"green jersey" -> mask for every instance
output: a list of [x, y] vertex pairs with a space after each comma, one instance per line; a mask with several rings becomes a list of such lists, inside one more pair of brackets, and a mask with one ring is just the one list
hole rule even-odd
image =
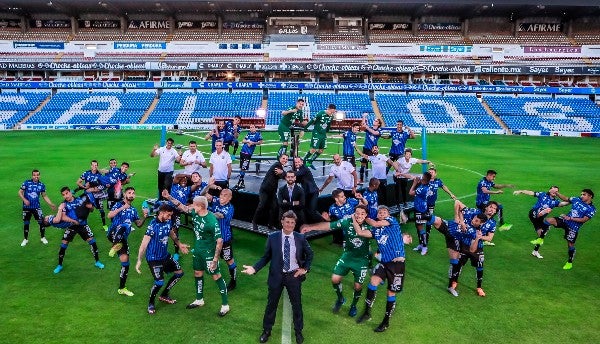
[[206, 216], [201, 216], [192, 210], [193, 231], [195, 236], [194, 250], [198, 252], [203, 251], [209, 251], [214, 253], [217, 239], [221, 238], [221, 233], [217, 218], [215, 216], [211, 211]]
[[[288, 129], [293, 123], [297, 120], [301, 122], [303, 121], [303, 110], [297, 110], [297, 112], [284, 115], [282, 117], [280, 121], [279, 127], [284, 127]], [[293, 106], [289, 108], [284, 111], [288, 111], [296, 109], [296, 108], [297, 107]]]
[[[338, 229], [342, 230], [344, 238], [344, 255], [349, 255], [356, 258], [368, 258], [369, 254], [369, 238], [362, 237], [358, 235], [354, 229], [353, 224], [352, 218], [347, 218], [336, 221], [330, 223], [330, 230]], [[361, 226], [367, 226], [365, 223]]]
[[323, 110], [317, 113], [314, 119], [313, 119], [305, 126], [307, 127], [314, 123], [314, 127], [312, 133], [312, 137], [326, 138], [325, 137], [331, 126], [331, 123], [333, 119], [333, 116], [328, 114]]

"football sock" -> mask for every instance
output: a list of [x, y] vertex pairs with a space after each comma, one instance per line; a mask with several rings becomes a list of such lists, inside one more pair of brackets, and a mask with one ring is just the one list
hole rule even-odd
[[24, 223], [23, 229], [24, 233], [24, 239], [28, 239], [29, 231], [29, 221], [25, 222]]
[[568, 262], [571, 263], [572, 263], [575, 255], [575, 251], [576, 251], [575, 247], [569, 247], [568, 252]]
[[278, 151], [278, 152], [277, 156], [280, 157], [282, 155], [287, 153], [287, 145], [281, 145]]
[[129, 270], [130, 263], [128, 262], [121, 262], [120, 278], [119, 289], [121, 289], [125, 288]]
[[460, 274], [461, 267], [460, 266], [459, 260], [455, 259], [450, 259], [449, 280], [448, 287], [452, 287], [452, 282], [457, 282], [458, 278]]
[[376, 295], [377, 286], [375, 286], [369, 283], [366, 296], [365, 301], [366, 306], [365, 313], [370, 314], [370, 311], [374, 303]]
[[315, 153], [314, 152], [310, 158], [309, 163], [312, 164], [318, 157], [321, 153], [320, 154], [317, 150]]
[[174, 273], [172, 277], [169, 280], [165, 289], [162, 294], [162, 296], [168, 296], [169, 293], [172, 288], [177, 284], [184, 274], [183, 275], [183, 272], [179, 273]]
[[228, 303], [227, 289], [225, 281], [221, 276], [217, 281], [216, 279], [217, 286], [218, 286], [222, 301], [222, 305], [227, 305]]
[[64, 255], [65, 257], [66, 250], [68, 247], [68, 245], [63, 243], [62, 242], [59, 250], [58, 259], [58, 265], [63, 265]]
[[307, 165], [310, 164], [310, 160], [309, 160], [312, 154], [310, 151], [308, 152], [307, 152], [303, 159]]
[[477, 284], [477, 288], [481, 288], [483, 279], [483, 268], [477, 268], [476, 271]]
[[336, 293], [338, 301], [339, 301], [343, 300], [342, 287], [341, 283], [332, 283], [333, 288]]
[[362, 289], [360, 290], [354, 290], [353, 298], [351, 306], [356, 306], [359, 300], [362, 293]]
[[236, 268], [237, 266], [235, 262], [228, 266], [228, 267], [230, 278], [231, 281], [235, 281], [237, 276], [237, 270]]
[[99, 211], [103, 226], [106, 225], [106, 216], [104, 208], [101, 208]]
[[203, 286], [204, 278], [203, 276], [201, 277], [195, 277], [196, 291], [196, 299], [199, 300], [203, 299]]
[[385, 316], [382, 323], [389, 324], [389, 320], [393, 313], [395, 309], [396, 300], [396, 296], [392, 296], [388, 296], [387, 299], [386, 307]]
[[427, 235], [425, 230], [424, 229], [420, 229], [419, 231], [418, 229], [419, 242], [423, 247], [427, 247]]
[[94, 238], [93, 238], [89, 241], [90, 249], [94, 257], [94, 260], [97, 261], [99, 260], [98, 248], [96, 242]]
[[149, 304], [155, 304], [155, 300], [158, 293], [162, 286], [163, 286], [164, 282], [165, 281], [161, 280], [159, 281], [155, 281], [155, 282], [152, 287], [151, 290], [149, 301]]

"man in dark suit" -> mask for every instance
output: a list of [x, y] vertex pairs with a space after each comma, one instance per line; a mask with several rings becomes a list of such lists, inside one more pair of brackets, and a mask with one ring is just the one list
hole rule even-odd
[[297, 344], [302, 344], [304, 339], [302, 334], [303, 326], [303, 316], [301, 300], [301, 284], [305, 279], [305, 274], [309, 271], [313, 256], [313, 251], [303, 235], [294, 231], [297, 218], [293, 211], [288, 211], [283, 214], [281, 221], [282, 225], [282, 231], [271, 233], [268, 238], [264, 255], [252, 266], [244, 265], [243, 273], [253, 275], [270, 262], [269, 274], [267, 282], [268, 286], [268, 298], [263, 321], [263, 331], [259, 339], [260, 343], [266, 343], [271, 334], [275, 320], [278, 305], [284, 286], [287, 290], [292, 308], [296, 340]]
[[296, 183], [300, 184], [304, 190], [305, 194], [305, 220], [309, 223], [314, 223], [323, 222], [324, 220], [317, 210], [319, 193], [319, 189], [309, 168], [305, 166], [303, 160], [297, 156], [294, 160], [294, 165], [296, 172]]
[[293, 211], [297, 217], [295, 231], [299, 231], [300, 226], [305, 223], [304, 209], [305, 201], [305, 194], [302, 186], [296, 183], [296, 176], [294, 171], [291, 170], [286, 172], [285, 181], [286, 179], [286, 184], [280, 187], [277, 194], [277, 201], [279, 208], [279, 217], [281, 218], [284, 213], [289, 210]]
[[259, 191], [259, 202], [252, 220], [253, 229], [257, 232], [258, 228], [257, 221], [266, 214], [268, 218], [267, 224], [270, 230], [276, 223], [277, 211], [276, 196], [279, 178], [280, 179], [284, 178], [285, 174], [284, 167], [287, 163], [289, 157], [285, 154], [282, 154], [279, 158], [277, 162], [272, 165], [266, 173], [261, 184]]

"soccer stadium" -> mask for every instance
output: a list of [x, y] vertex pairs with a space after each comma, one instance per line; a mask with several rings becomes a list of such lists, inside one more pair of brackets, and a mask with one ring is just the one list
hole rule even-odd
[[[369, 341], [392, 343], [600, 343], [600, 302], [594, 289], [600, 284], [600, 258], [593, 253], [600, 239], [593, 192], [600, 190], [600, 140], [600, 3], [595, 0], [346, 1], [0, 0], [0, 191], [7, 195], [1, 205], [7, 220], [0, 245], [0, 289], [5, 317], [0, 334], [5, 343], [140, 343], [162, 340], [172, 343], [364, 343]], [[308, 215], [313, 205], [303, 203], [293, 211], [307, 215], [297, 221], [319, 229], [303, 233], [314, 254], [300, 291], [304, 322], [299, 331], [287, 291], [283, 292], [272, 329], [263, 324], [272, 275], [265, 268], [251, 275], [274, 234], [286, 232], [268, 216], [281, 216], [282, 204], [273, 191], [265, 208], [265, 186], [274, 173], [277, 188], [285, 189], [285, 171], [299, 171], [292, 158], [302, 158], [317, 187], [314, 205], [318, 222]], [[217, 263], [222, 279], [200, 260], [196, 200], [190, 193], [182, 201], [177, 198], [178, 173], [188, 173], [183, 158], [196, 144], [203, 161], [196, 171], [207, 185], [189, 181], [195, 191], [232, 188], [231, 238]], [[373, 192], [390, 217], [355, 222], [361, 207], [335, 217], [338, 187], [359, 204]], [[369, 268], [335, 282], [347, 250], [358, 241], [359, 232], [371, 238]], [[221, 163], [212, 159], [222, 141], [231, 160], [226, 182], [213, 172]], [[149, 252], [167, 240], [168, 264], [152, 265]], [[180, 219], [178, 236], [154, 241], [152, 234]], [[339, 160], [353, 172], [354, 185], [345, 185], [337, 170]], [[209, 196], [209, 215], [222, 220], [224, 204]], [[173, 153], [175, 173], [161, 171], [165, 150]], [[477, 223], [492, 200], [501, 211], [486, 217], [488, 227]], [[173, 197], [163, 209], [157, 169], [159, 181]], [[290, 273], [283, 258], [283, 275], [303, 270], [304, 259], [293, 260], [297, 268]], [[339, 246], [340, 226], [349, 226], [345, 244]], [[380, 233], [389, 226], [401, 240], [397, 242]], [[394, 166], [381, 177], [376, 160]], [[187, 214], [174, 213], [172, 222], [162, 217], [174, 207]], [[218, 137], [233, 126], [231, 142]], [[439, 184], [426, 183], [432, 167]], [[281, 153], [291, 154], [277, 173]], [[412, 149], [403, 173], [404, 148]], [[368, 182], [373, 177], [381, 187], [375, 193]], [[422, 203], [435, 191], [434, 204]], [[101, 176], [86, 184], [90, 172]], [[291, 111], [292, 124], [281, 128]], [[210, 274], [200, 279], [197, 268]], [[362, 284], [362, 294], [353, 290]]]

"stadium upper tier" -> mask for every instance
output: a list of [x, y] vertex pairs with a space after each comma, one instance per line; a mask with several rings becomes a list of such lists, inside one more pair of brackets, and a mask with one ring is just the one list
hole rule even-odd
[[584, 132], [600, 130], [600, 107], [586, 97], [558, 97], [554, 99], [548, 96], [527, 96], [519, 95], [518, 97], [510, 96], [484, 95], [483, 99], [494, 113], [512, 130], [570, 131]]
[[60, 91], [51, 96], [50, 91], [18, 92], [3, 91], [0, 95], [0, 123], [9, 129], [25, 118], [24, 124], [150, 124], [183, 125], [212, 123], [215, 117], [229, 118], [238, 115], [244, 118], [256, 118], [256, 110], [267, 106], [266, 125], [275, 126], [279, 124], [282, 111], [293, 106], [298, 98], [306, 100], [305, 115], [312, 118], [331, 103], [336, 104], [338, 110], [344, 113], [346, 118], [359, 120], [365, 112], [370, 118], [379, 113], [387, 126], [393, 126], [400, 118], [409, 127], [434, 129], [483, 129], [502, 130], [505, 126], [512, 131], [534, 130], [543, 131], [600, 132], [600, 107], [586, 96], [516, 96], [485, 94], [481, 100], [474, 94], [448, 94], [389, 92], [375, 92], [373, 103], [368, 92], [357, 91], [351, 92], [303, 91], [268, 91], [268, 101], [263, 100], [264, 91], [236, 90], [232, 91], [206, 90], [198, 92], [177, 90], [166, 90], [161, 93], [154, 90], [102, 91], [94, 92], [78, 91]]

